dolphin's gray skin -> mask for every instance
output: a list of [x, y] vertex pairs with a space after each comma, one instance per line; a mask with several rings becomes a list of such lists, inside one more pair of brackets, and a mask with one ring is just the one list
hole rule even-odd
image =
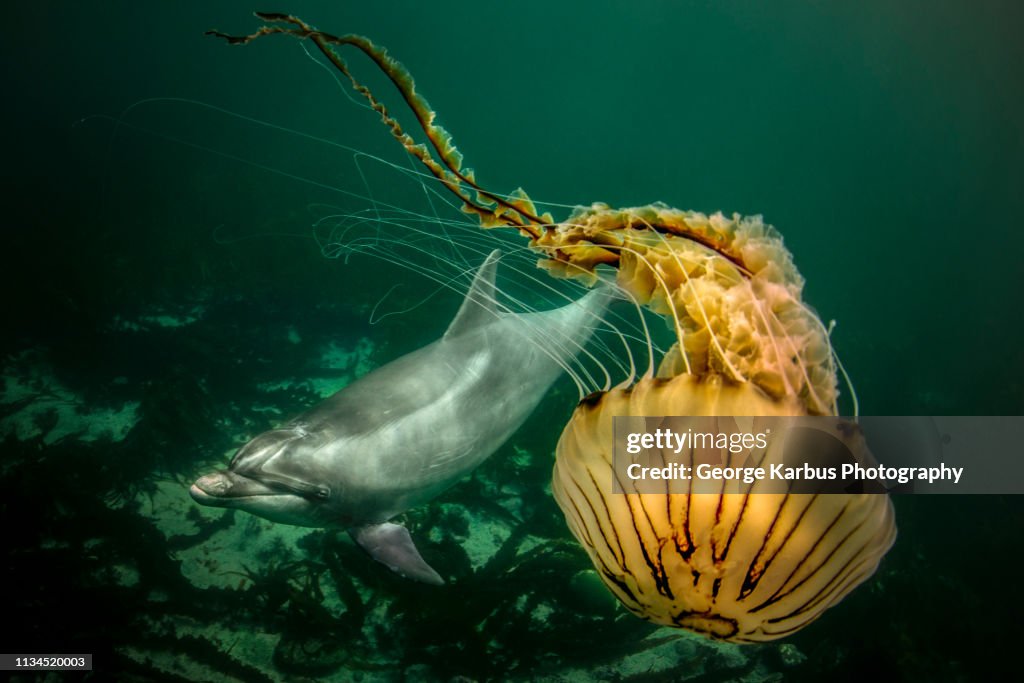
[[282, 427], [257, 436], [239, 450], [226, 470], [200, 477], [190, 489], [191, 496], [202, 505], [238, 508], [276, 522], [304, 526], [345, 528], [370, 555], [405, 577], [440, 585], [443, 579], [422, 559], [405, 527], [386, 522], [395, 516], [433, 498], [475, 468], [499, 448], [525, 420], [593, 331], [608, 302], [608, 294], [600, 289], [567, 306], [550, 311], [515, 315], [496, 311], [494, 280], [499, 253], [496, 249], [481, 266], [460, 309], [443, 338], [371, 372]]

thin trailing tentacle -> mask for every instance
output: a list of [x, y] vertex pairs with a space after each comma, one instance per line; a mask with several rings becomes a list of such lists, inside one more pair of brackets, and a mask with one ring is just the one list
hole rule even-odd
[[[434, 122], [436, 115], [424, 98], [416, 92], [414, 80], [406, 68], [381, 48], [365, 37], [353, 34], [337, 36], [317, 30], [295, 16], [279, 13], [256, 12], [256, 17], [268, 22], [288, 24], [292, 26], [264, 25], [251, 34], [238, 36], [212, 30], [205, 33], [225, 40], [231, 45], [242, 45], [266, 35], [279, 34], [289, 35], [301, 40], [311, 40], [336, 69], [348, 79], [354, 90], [364, 97], [401, 145], [418, 160], [447, 188], [459, 198], [465, 211], [479, 218], [483, 227], [513, 227], [535, 240], [554, 223], [550, 215], [539, 216], [533, 203], [521, 189], [506, 197], [487, 191], [476, 183], [473, 172], [462, 167], [462, 156], [455, 146], [449, 133]], [[395, 86], [414, 115], [420, 127], [440, 160], [434, 158], [426, 146], [415, 141], [370, 90], [354, 77], [345, 61], [332, 46], [351, 46], [363, 52]], [[465, 190], [464, 185], [473, 189], [475, 198]]]

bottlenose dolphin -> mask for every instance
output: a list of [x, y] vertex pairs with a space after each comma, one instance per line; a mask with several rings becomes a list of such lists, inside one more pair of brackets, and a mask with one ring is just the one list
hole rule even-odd
[[339, 527], [347, 529], [356, 542], [373, 557], [403, 576], [432, 584], [445, 583], [438, 573], [423, 560], [405, 527], [387, 521], [435, 497], [490, 457], [525, 420], [596, 328], [610, 297], [601, 287], [567, 306], [550, 311], [521, 314], [500, 313], [495, 306], [495, 274], [500, 252], [495, 249], [480, 268], [458, 312], [442, 338], [371, 372], [281, 427], [256, 436], [235, 454], [227, 470], [203, 476], [189, 490], [199, 504], [241, 509], [276, 522], [309, 527]]

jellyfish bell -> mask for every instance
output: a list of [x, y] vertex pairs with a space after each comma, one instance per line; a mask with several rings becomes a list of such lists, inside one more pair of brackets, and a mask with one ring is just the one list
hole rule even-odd
[[[803, 281], [780, 235], [759, 217], [679, 211], [661, 203], [621, 210], [602, 204], [579, 208], [561, 223], [539, 210], [522, 190], [503, 196], [480, 185], [416, 88], [404, 67], [363, 36], [324, 34], [292, 15], [260, 13], [266, 24], [245, 37], [209, 32], [238, 46], [277, 33], [310, 42], [370, 105], [403, 148], [485, 228], [510, 228], [526, 239], [541, 268], [554, 277], [594, 284], [608, 269], [621, 294], [665, 320], [675, 340], [665, 353], [648, 346], [648, 370], [637, 375], [632, 356], [625, 379], [614, 387], [607, 383], [578, 403], [556, 446], [552, 490], [574, 536], [586, 551], [605, 585], [631, 612], [644, 619], [735, 642], [768, 641], [801, 630], [873, 574], [895, 537], [893, 507], [885, 493], [648, 493], [628, 488], [614, 493], [613, 418], [619, 416], [834, 416], [837, 412], [839, 366], [824, 324], [802, 298]], [[360, 50], [391, 81], [413, 113], [422, 143], [417, 142], [350, 70], [337, 48]], [[851, 452], [870, 458], [857, 429], [836, 435]]]
[[[657, 624], [684, 628], [710, 637], [742, 643], [768, 641], [787, 636], [806, 626], [874, 573], [879, 561], [894, 541], [893, 508], [884, 494], [738, 493], [653, 493], [617, 476], [612, 454], [613, 415], [659, 415], [667, 407], [689, 415], [728, 415], [754, 413], [764, 416], [802, 414], [796, 405], [769, 400], [751, 384], [737, 386], [680, 375], [667, 381], [646, 377], [630, 388], [615, 389], [577, 407], [558, 444], [552, 489], [574, 536], [580, 541], [605, 585], [633, 614]], [[855, 438], [851, 450], [865, 449]], [[617, 483], [624, 493], [612, 493]]]

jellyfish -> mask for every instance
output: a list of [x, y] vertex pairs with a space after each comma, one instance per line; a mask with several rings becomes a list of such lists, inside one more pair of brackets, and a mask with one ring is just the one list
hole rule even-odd
[[[803, 280], [779, 233], [759, 216], [683, 211], [661, 203], [619, 209], [600, 203], [578, 208], [563, 222], [541, 213], [522, 189], [505, 196], [479, 184], [404, 66], [364, 36], [327, 34], [288, 14], [256, 13], [266, 23], [249, 35], [210, 34], [239, 45], [276, 33], [311, 42], [378, 114], [393, 137], [486, 229], [510, 228], [524, 236], [547, 274], [593, 285], [610, 270], [616, 287], [631, 300], [665, 319], [675, 339], [656, 365], [648, 334], [648, 367], [640, 373], [630, 358], [631, 371], [622, 382], [586, 396], [576, 407], [556, 446], [552, 490], [571, 532], [585, 550], [606, 587], [632, 614], [655, 623], [687, 629], [713, 638], [743, 643], [775, 640], [805, 627], [872, 575], [897, 534], [892, 503], [885, 493], [816, 493], [664, 492], [614, 491], [613, 426], [614, 416], [838, 416], [839, 363], [830, 344], [829, 330], [802, 298]], [[420, 144], [353, 73], [337, 49], [350, 46], [366, 55], [400, 92], [426, 142]], [[844, 435], [850, 449], [864, 454], [866, 446], [856, 429]]]

